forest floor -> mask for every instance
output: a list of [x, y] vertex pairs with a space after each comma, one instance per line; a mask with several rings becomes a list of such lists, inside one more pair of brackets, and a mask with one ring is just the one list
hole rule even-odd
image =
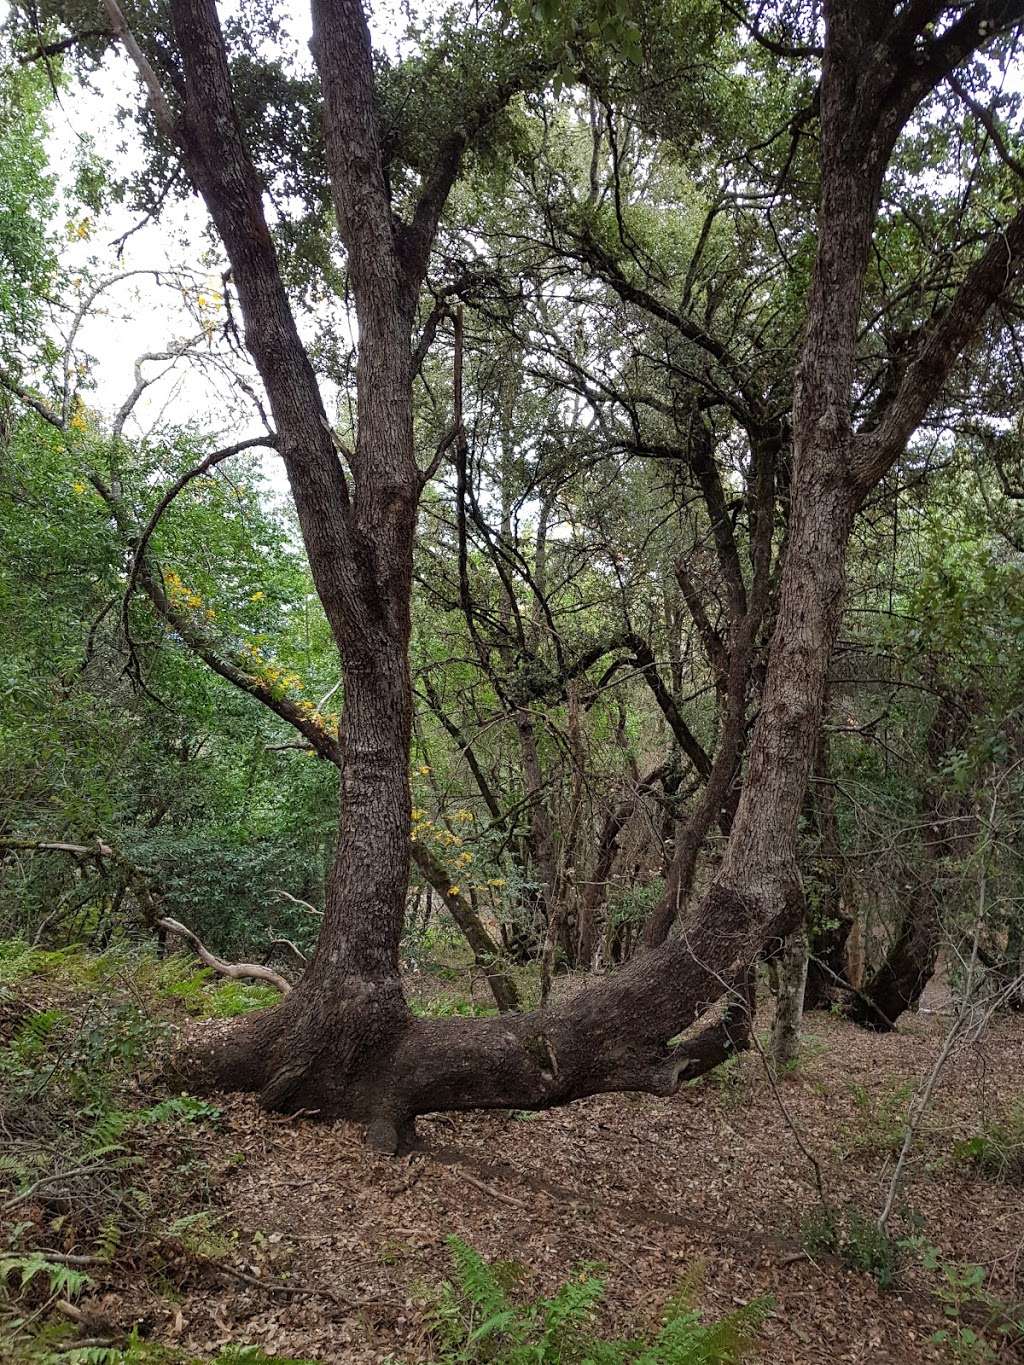
[[[252, 1343], [273, 1354], [323, 1362], [415, 1362], [435, 1359], [427, 1323], [438, 1285], [452, 1274], [449, 1236], [522, 1268], [517, 1294], [548, 1294], [589, 1263], [606, 1282], [595, 1331], [622, 1334], [652, 1327], [682, 1276], [700, 1271], [697, 1298], [703, 1313], [716, 1317], [766, 1295], [772, 1302], [750, 1359], [768, 1362], [895, 1362], [1022, 1360], [1020, 1336], [1000, 1328], [1005, 1309], [1024, 1300], [1024, 1192], [972, 1158], [987, 1159], [1024, 1093], [1024, 1018], [997, 1018], [979, 1041], [953, 1052], [912, 1148], [890, 1240], [876, 1237], [872, 1223], [884, 1201], [913, 1093], [931, 1069], [950, 1021], [938, 1014], [907, 1017], [896, 1034], [874, 1036], [830, 1015], [809, 1015], [803, 1058], [790, 1074], [774, 1083], [757, 1050], [669, 1099], [626, 1095], [602, 1096], [542, 1114], [478, 1113], [420, 1119], [421, 1148], [398, 1160], [375, 1155], [352, 1125], [267, 1115], [247, 1096], [224, 1096], [170, 1132], [162, 1115], [131, 1130], [132, 1182], [145, 1185], [146, 1208], [166, 1212], [161, 1253], [123, 1244], [89, 1271], [90, 1282], [69, 1309], [76, 1332], [89, 1340], [114, 1340], [130, 1332], [180, 1348], [186, 1360], [211, 1361], [226, 1343]], [[53, 1203], [22, 1188], [15, 1196], [23, 1236], [80, 1251], [86, 1246], [68, 1208], [53, 1221]], [[24, 1029], [25, 1001], [73, 1015], [72, 991], [28, 976], [8, 998], [8, 1014]], [[135, 998], [145, 988], [120, 976]]]

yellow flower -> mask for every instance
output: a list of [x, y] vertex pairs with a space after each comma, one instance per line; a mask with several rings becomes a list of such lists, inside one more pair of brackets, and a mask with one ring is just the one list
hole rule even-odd
[[80, 480], [76, 480], [72, 486], [75, 493], [82, 496], [87, 490], [87, 484]]
[[449, 887], [448, 894], [453, 895], [460, 895], [460, 888], [457, 884]]
[[421, 821], [427, 812], [421, 808], [413, 808], [411, 812], [411, 817], [413, 821]]
[[69, 420], [69, 427], [76, 432], [87, 430], [87, 421], [84, 410], [79, 403], [76, 407]]
[[423, 776], [429, 775], [432, 769], [427, 765], [421, 765], [418, 769], [418, 773]]
[[495, 888], [502, 888], [507, 884], [504, 878], [496, 878], [494, 879], [489, 879], [488, 885]]
[[249, 600], [252, 602], [259, 602], [265, 599], [266, 594], [262, 591], [256, 591], [251, 596]]

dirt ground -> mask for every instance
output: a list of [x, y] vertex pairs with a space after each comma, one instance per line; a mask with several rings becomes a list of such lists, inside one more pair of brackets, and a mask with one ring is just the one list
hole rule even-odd
[[[422, 1296], [450, 1273], [446, 1236], [455, 1233], [488, 1257], [512, 1259], [524, 1267], [523, 1292], [550, 1291], [581, 1263], [600, 1263], [607, 1283], [602, 1323], [619, 1331], [657, 1323], [660, 1308], [689, 1266], [703, 1266], [702, 1307], [717, 1314], [766, 1294], [775, 1301], [754, 1358], [768, 1362], [923, 1362], [949, 1358], [930, 1339], [943, 1324], [942, 1273], [911, 1257], [894, 1288], [882, 1290], [870, 1274], [848, 1269], [833, 1255], [810, 1258], [801, 1250], [801, 1223], [820, 1206], [816, 1162], [826, 1202], [877, 1213], [885, 1197], [912, 1085], [930, 1070], [948, 1022], [938, 1014], [909, 1017], [896, 1034], [876, 1037], [828, 1015], [809, 1016], [805, 1058], [792, 1074], [772, 1085], [757, 1052], [670, 1099], [607, 1095], [543, 1114], [474, 1114], [420, 1119], [423, 1148], [399, 1160], [370, 1153], [352, 1126], [267, 1116], [248, 1097], [224, 1096], [221, 1125], [201, 1138], [208, 1179], [235, 1235], [224, 1269], [190, 1275], [177, 1305], [125, 1291], [105, 1296], [105, 1309], [143, 1319], [146, 1331], [205, 1356], [231, 1340], [258, 1343], [267, 1351], [329, 1362], [428, 1361]], [[1024, 1019], [997, 1019], [982, 1040], [952, 1057], [915, 1145], [895, 1232], [918, 1230], [943, 1262], [981, 1265], [992, 1289], [1013, 1303], [1024, 1299], [1024, 1191], [983, 1178], [951, 1154], [955, 1142], [976, 1132], [981, 1116], [1024, 1092]], [[1020, 1359], [1019, 1347], [1003, 1346], [1000, 1359]]]

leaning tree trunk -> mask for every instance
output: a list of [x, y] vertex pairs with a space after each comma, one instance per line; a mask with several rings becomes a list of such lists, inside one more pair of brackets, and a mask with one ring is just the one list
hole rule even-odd
[[[437, 222], [469, 135], [463, 121], [446, 136], [409, 221], [398, 218], [384, 169], [368, 29], [359, 0], [313, 0], [314, 48], [323, 94], [327, 162], [359, 320], [358, 435], [349, 484], [287, 302], [261, 204], [261, 184], [244, 145], [214, 0], [171, 0], [181, 62], [173, 77], [185, 91], [185, 129], [162, 112], [228, 248], [251, 349], [270, 398], [317, 589], [340, 649], [346, 682], [341, 731], [343, 813], [321, 937], [305, 978], [279, 1007], [206, 1030], [180, 1057], [187, 1084], [260, 1090], [264, 1103], [365, 1121], [372, 1141], [392, 1151], [410, 1136], [415, 1115], [439, 1110], [498, 1107], [541, 1108], [620, 1088], [667, 1095], [736, 1045], [728, 1017], [672, 1045], [725, 996], [736, 1005], [749, 989], [750, 965], [765, 940], [788, 935], [803, 922], [803, 898], [795, 857], [796, 831], [819, 728], [827, 665], [841, 615], [846, 550], [855, 507], [891, 463], [934, 399], [959, 350], [1020, 266], [1012, 253], [1024, 247], [1024, 213], [1011, 223], [969, 272], [961, 291], [922, 340], [878, 429], [855, 441], [851, 428], [851, 395], [863, 283], [882, 178], [898, 130], [941, 74], [941, 63], [916, 63], [916, 48], [884, 27], [891, 9], [830, 0], [820, 98], [824, 184], [816, 258], [793, 406], [793, 471], [788, 542], [758, 719], [750, 743], [746, 777], [721, 865], [703, 900], [675, 937], [633, 960], [625, 970], [545, 1010], [493, 1019], [421, 1020], [407, 1010], [398, 976], [398, 949], [408, 871], [410, 694], [407, 658], [412, 540], [420, 478], [412, 457], [410, 326]], [[977, 26], [960, 43], [966, 56], [978, 45]], [[908, 6], [899, 21], [917, 19], [918, 7]]]
[[771, 1062], [777, 1072], [783, 1071], [798, 1059], [808, 961], [808, 947], [806, 929], [801, 925], [791, 933], [774, 959], [776, 983], [775, 1016], [769, 1051]]
[[[827, 665], [841, 615], [846, 550], [855, 505], [849, 412], [853, 347], [877, 188], [858, 165], [827, 171], [821, 238], [794, 407], [794, 465], [789, 538], [758, 721], [751, 740], [746, 779], [720, 869], [696, 912], [676, 937], [636, 959], [622, 972], [545, 1011], [493, 1020], [419, 1020], [406, 1010], [397, 975], [397, 949], [408, 857], [408, 673], [401, 652], [408, 624], [380, 594], [372, 525], [360, 530], [367, 578], [364, 603], [344, 661], [348, 678], [341, 736], [345, 753], [344, 816], [321, 941], [305, 979], [283, 1004], [254, 1019], [232, 1022], [196, 1044], [183, 1067], [191, 1082], [260, 1089], [264, 1102], [364, 1120], [376, 1144], [393, 1151], [410, 1136], [414, 1115], [440, 1110], [486, 1107], [545, 1107], [596, 1092], [626, 1089], [670, 1093], [706, 1059], [667, 1041], [749, 980], [749, 965], [768, 936], [785, 937], [803, 922], [803, 899], [795, 855], [796, 830], [819, 728]], [[408, 422], [409, 387], [397, 382], [388, 335], [364, 325], [360, 340], [360, 450], [373, 460], [374, 442], [401, 441], [400, 465], [412, 435]], [[390, 516], [396, 497], [403, 514], [391, 529], [388, 559], [395, 597], [410, 570], [411, 514], [393, 477], [380, 495], [380, 516]], [[328, 118], [343, 75], [325, 60], [319, 47]], [[823, 114], [835, 133], [843, 101], [823, 97]]]
[[926, 877], [922, 876], [910, 906], [904, 913], [894, 942], [882, 963], [867, 983], [853, 997], [847, 1012], [849, 1018], [865, 1029], [881, 1032], [891, 1031], [904, 1013], [915, 1008], [934, 973], [941, 943], [941, 915], [935, 892]]
[[851, 1000], [847, 1015], [864, 1029], [890, 1032], [904, 1013], [916, 1008], [935, 971], [943, 934], [942, 900], [936, 885], [940, 874], [940, 860], [957, 839], [950, 827], [950, 816], [956, 813], [943, 798], [939, 765], [948, 750], [963, 740], [969, 713], [960, 698], [943, 697], [929, 726], [925, 746], [928, 760], [920, 806], [925, 826], [913, 894], [902, 913], [892, 945], [879, 967]]

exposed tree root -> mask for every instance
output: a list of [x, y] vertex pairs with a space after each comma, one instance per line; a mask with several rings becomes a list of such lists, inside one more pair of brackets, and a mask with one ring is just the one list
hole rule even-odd
[[[315, 961], [300, 986], [272, 1010], [203, 1027], [182, 1041], [174, 1066], [191, 1089], [256, 1090], [264, 1107], [289, 1111], [300, 1108], [365, 1123], [370, 1144], [392, 1154], [414, 1144], [416, 1115], [445, 1111], [496, 1108], [547, 1109], [599, 1092], [640, 1091], [666, 1096], [749, 1045], [751, 1007], [749, 962], [756, 949], [763, 910], [723, 888], [716, 888], [719, 912], [710, 923], [730, 926], [691, 939], [677, 938], [567, 1000], [527, 1014], [456, 1020], [415, 1018], [407, 1008], [397, 977], [374, 981], [335, 977], [329, 994], [318, 987]], [[774, 922], [782, 931], [794, 914], [789, 898], [783, 898]], [[723, 996], [730, 997], [728, 1009], [695, 1030]]]

